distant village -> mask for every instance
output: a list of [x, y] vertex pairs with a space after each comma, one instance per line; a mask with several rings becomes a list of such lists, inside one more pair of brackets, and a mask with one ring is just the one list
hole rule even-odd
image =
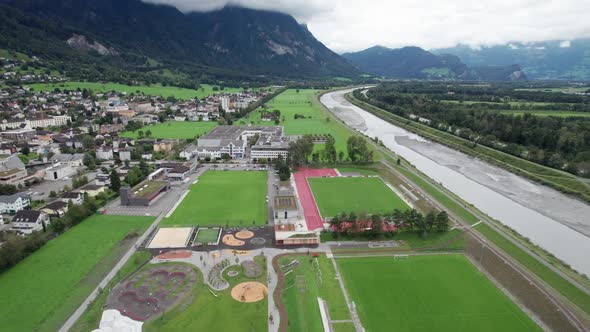
[[[248, 90], [237, 93], [218, 93], [202, 99], [181, 100], [149, 96], [138, 93], [129, 94], [116, 92], [95, 93], [85, 90], [63, 91], [58, 88], [50, 92], [35, 91], [29, 85], [0, 88], [0, 234], [4, 232], [27, 234], [44, 229], [55, 218], [63, 217], [71, 204], [82, 204], [85, 196], [96, 197], [105, 201], [119, 193], [110, 190], [113, 171], [127, 186], [138, 186], [144, 179], [162, 181], [182, 181], [195, 167], [199, 152], [195, 151], [196, 140], [152, 138], [148, 125], [166, 122], [215, 122], [225, 125], [227, 116], [244, 110], [271, 93], [275, 88]], [[133, 138], [120, 136], [123, 131], [137, 132], [139, 137]], [[0, 61], [2, 66], [11, 65], [5, 58]], [[220, 156], [208, 150], [208, 156]]]

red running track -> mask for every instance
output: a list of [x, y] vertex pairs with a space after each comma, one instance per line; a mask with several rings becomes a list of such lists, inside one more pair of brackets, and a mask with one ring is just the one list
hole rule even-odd
[[307, 177], [333, 177], [338, 175], [334, 169], [315, 169], [303, 168], [294, 173], [294, 177], [300, 201], [304, 211], [304, 215], [308, 230], [312, 231], [314, 230], [323, 228], [323, 221], [309, 185], [307, 181]]

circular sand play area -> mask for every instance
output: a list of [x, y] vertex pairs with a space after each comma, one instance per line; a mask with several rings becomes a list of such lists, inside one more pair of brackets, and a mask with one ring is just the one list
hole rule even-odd
[[244, 239], [249, 239], [253, 237], [254, 237], [254, 233], [245, 229], [243, 229], [236, 233], [235, 237], [239, 239], [246, 240]]
[[267, 288], [264, 284], [257, 282], [244, 282], [235, 286], [231, 291], [231, 296], [237, 301], [247, 303], [251, 303], [260, 301], [264, 299], [268, 292]]
[[225, 244], [229, 246], [242, 246], [246, 243], [244, 241], [236, 239], [233, 234], [227, 234], [223, 236], [222, 241]]

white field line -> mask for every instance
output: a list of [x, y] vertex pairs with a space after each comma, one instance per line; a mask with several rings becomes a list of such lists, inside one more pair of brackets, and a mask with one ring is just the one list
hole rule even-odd
[[319, 297], [317, 299], [321, 316], [323, 328], [324, 332], [331, 332], [329, 321], [327, 317], [327, 316], [324, 305], [324, 301]]
[[186, 191], [174, 205], [168, 212], [165, 217], [165, 218], [169, 218], [176, 209], [188, 194], [190, 191], [191, 190], [186, 190]]

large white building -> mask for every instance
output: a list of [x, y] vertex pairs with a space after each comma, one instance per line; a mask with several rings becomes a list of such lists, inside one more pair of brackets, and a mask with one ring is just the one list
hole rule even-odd
[[71, 117], [67, 115], [60, 115], [56, 116], [48, 116], [40, 118], [26, 119], [19, 121], [13, 122], [9, 122], [5, 120], [0, 124], [0, 129], [4, 130], [9, 129], [22, 128], [25, 124], [25, 127], [34, 128], [42, 128], [63, 126], [67, 125], [68, 121], [72, 122], [71, 121]]
[[229, 155], [232, 159], [242, 159], [248, 157], [248, 140], [257, 135], [258, 139], [250, 151], [251, 153], [249, 157], [253, 159], [274, 159], [281, 155], [286, 158], [288, 151], [289, 138], [283, 136], [283, 127], [279, 126], [219, 126], [197, 140], [197, 146], [192, 146], [187, 150], [183, 151], [182, 156], [189, 160], [191, 155], [203, 158], [207, 157], [214, 158], [220, 158], [225, 154]]
[[45, 169], [45, 180], [52, 180], [50, 181], [60, 180], [66, 177], [76, 174], [76, 170], [68, 164], [64, 163], [57, 163]]

